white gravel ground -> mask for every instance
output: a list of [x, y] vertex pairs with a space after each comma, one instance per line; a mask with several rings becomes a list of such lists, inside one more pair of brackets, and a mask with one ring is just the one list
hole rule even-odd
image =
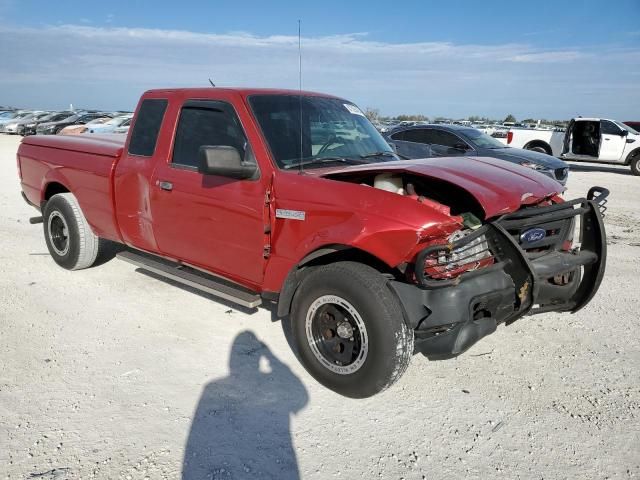
[[[590, 185], [600, 184], [612, 190], [608, 214], [609, 252], [608, 269], [600, 292], [588, 307], [575, 315], [548, 314], [523, 319], [498, 331], [455, 360], [430, 362], [418, 355], [400, 382], [379, 396], [359, 401], [343, 398], [318, 385], [297, 362], [286, 343], [279, 323], [272, 322], [269, 311], [243, 312], [136, 271], [131, 265], [114, 259], [92, 269], [72, 273], [57, 267], [48, 255], [40, 225], [30, 225], [27, 219], [37, 213], [20, 198], [15, 159], [19, 137], [0, 137], [0, 479], [40, 478], [213, 479], [221, 478], [386, 479], [488, 478], [573, 479], [636, 478], [640, 476], [640, 364], [638, 314], [640, 307], [640, 178], [632, 177], [627, 168], [578, 164], [571, 173], [568, 197], [584, 195]], [[206, 472], [196, 470], [206, 459], [214, 463]]]

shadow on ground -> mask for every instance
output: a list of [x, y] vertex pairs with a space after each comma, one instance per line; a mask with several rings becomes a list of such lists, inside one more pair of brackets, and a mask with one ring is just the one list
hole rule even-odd
[[205, 386], [195, 412], [185, 450], [182, 475], [182, 480], [221, 479], [300, 479], [298, 467], [290, 431], [290, 415], [301, 410], [308, 401], [307, 391], [298, 378], [251, 332], [245, 330], [235, 338], [230, 355], [228, 376], [211, 382]]

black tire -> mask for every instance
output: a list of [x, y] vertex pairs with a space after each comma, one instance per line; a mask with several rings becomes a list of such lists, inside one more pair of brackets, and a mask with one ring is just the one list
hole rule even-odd
[[[401, 306], [386, 284], [386, 279], [376, 270], [366, 265], [353, 262], [339, 262], [317, 267], [303, 279], [294, 296], [289, 323], [291, 338], [295, 352], [308, 372], [319, 382], [328, 388], [342, 395], [353, 398], [366, 398], [381, 392], [397, 381], [408, 367], [413, 351], [414, 338], [412, 330], [405, 324]], [[333, 355], [343, 355], [342, 351], [354, 358], [352, 363], [335, 361]], [[335, 318], [339, 318], [336, 330], [328, 328], [324, 322], [336, 322]]]
[[93, 232], [82, 212], [75, 196], [71, 192], [53, 195], [47, 202], [44, 209], [43, 222], [45, 239], [49, 252], [56, 263], [67, 270], [78, 270], [90, 267], [94, 264], [99, 252], [100, 240]]
[[630, 160], [630, 166], [632, 174], [636, 176], [640, 176], [640, 152], [637, 152]]
[[537, 145], [535, 146], [530, 146], [526, 147], [526, 149], [532, 151], [542, 153], [549, 155], [551, 155], [551, 152], [546, 148], [542, 146]]

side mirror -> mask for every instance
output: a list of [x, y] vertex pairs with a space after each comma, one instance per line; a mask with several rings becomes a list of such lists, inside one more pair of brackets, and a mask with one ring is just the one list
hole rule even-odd
[[246, 179], [251, 178], [257, 173], [257, 165], [243, 162], [239, 152], [235, 147], [222, 145], [205, 145], [200, 147], [199, 154], [198, 172], [207, 175], [214, 175], [238, 179]]
[[454, 148], [458, 150], [467, 151], [469, 148], [466, 144], [462, 143], [456, 143], [454, 146]]
[[628, 130], [622, 130], [620, 134], [623, 138], [624, 137], [628, 136]]

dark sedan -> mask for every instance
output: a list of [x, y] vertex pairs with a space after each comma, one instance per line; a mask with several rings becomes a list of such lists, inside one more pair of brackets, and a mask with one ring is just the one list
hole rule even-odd
[[36, 133], [45, 135], [50, 134], [56, 134], [65, 127], [78, 124], [84, 124], [99, 117], [109, 116], [102, 113], [78, 113], [58, 121], [52, 121], [40, 124], [36, 128]]
[[48, 115], [38, 119], [32, 122], [25, 123], [23, 127], [19, 133], [24, 136], [36, 134], [36, 130], [39, 125], [45, 123], [52, 122], [56, 122], [67, 118], [73, 115], [73, 112], [67, 111], [62, 111], [60, 112], [53, 112]]
[[562, 184], [566, 184], [569, 168], [566, 163], [552, 156], [534, 151], [512, 148], [505, 145], [498, 140], [474, 128], [456, 125], [445, 125], [439, 124], [396, 128], [386, 134], [386, 139], [401, 157], [411, 159], [446, 156], [482, 156], [491, 157], [517, 164], [536, 170], [556, 180]]

